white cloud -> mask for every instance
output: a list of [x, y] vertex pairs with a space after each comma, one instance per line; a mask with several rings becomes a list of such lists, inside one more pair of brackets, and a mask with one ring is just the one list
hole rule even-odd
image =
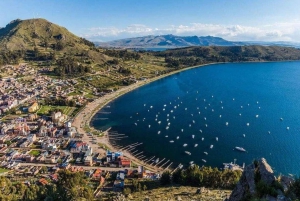
[[98, 40], [105, 41], [123, 38], [134, 37], [149, 35], [154, 35], [171, 34], [185, 36], [190, 35], [205, 36], [209, 35], [212, 36], [221, 37], [227, 40], [236, 41], [289, 41], [300, 42], [300, 21], [295, 21], [284, 23], [279, 23], [254, 27], [255, 26], [231, 25], [208, 24], [198, 23], [193, 23], [186, 25], [170, 25], [166, 27], [162, 28], [152, 27], [140, 24], [136, 24], [130, 25], [125, 28], [107, 27], [96, 27], [88, 29], [86, 33], [81, 36], [97, 41]]

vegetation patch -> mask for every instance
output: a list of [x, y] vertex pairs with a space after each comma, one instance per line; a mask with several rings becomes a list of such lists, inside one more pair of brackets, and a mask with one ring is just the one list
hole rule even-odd
[[2, 168], [0, 168], [0, 174], [3, 173], [10, 171], [9, 170]]
[[30, 155], [35, 157], [39, 156], [41, 152], [38, 150], [31, 150], [29, 153]]

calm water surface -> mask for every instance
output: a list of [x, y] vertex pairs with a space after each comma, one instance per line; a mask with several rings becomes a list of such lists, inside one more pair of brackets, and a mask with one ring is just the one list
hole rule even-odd
[[[114, 131], [125, 134], [129, 137], [117, 142], [121, 145], [126, 145], [138, 142], [143, 142], [142, 146], [136, 147], [140, 151], [144, 151], [144, 155], [168, 159], [173, 162], [175, 166], [181, 163], [187, 165], [191, 160], [200, 165], [208, 165], [221, 168], [223, 162], [230, 162], [235, 159], [238, 164], [249, 163], [256, 158], [265, 157], [276, 173], [286, 173], [299, 174], [300, 158], [300, 72], [300, 62], [275, 62], [273, 63], [241, 63], [212, 65], [181, 72], [146, 85], [131, 92], [115, 100], [96, 114], [91, 124], [98, 129], [105, 129], [111, 126]], [[233, 150], [237, 146], [247, 149], [246, 153]], [[185, 151], [191, 152], [190, 156]], [[202, 159], [207, 160], [205, 164]], [[170, 143], [173, 139], [174, 143]]]

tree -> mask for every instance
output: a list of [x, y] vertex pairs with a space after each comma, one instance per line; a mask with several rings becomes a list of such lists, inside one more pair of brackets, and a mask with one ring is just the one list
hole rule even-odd
[[164, 171], [161, 177], [160, 180], [161, 185], [167, 185], [171, 183], [171, 173], [169, 171], [165, 171], [165, 173]]
[[131, 189], [129, 188], [124, 188], [123, 192], [125, 196], [126, 194], [126, 196], [129, 195], [131, 193]]

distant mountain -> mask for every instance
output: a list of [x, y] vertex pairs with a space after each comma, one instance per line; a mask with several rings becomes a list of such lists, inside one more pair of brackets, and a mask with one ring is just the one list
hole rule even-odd
[[160, 47], [173, 48], [177, 47], [200, 46], [230, 46], [243, 45], [243, 43], [239, 42], [233, 42], [222, 39], [224, 38], [209, 36], [200, 36], [202, 37], [194, 36], [177, 36], [170, 34], [171, 35], [166, 35], [154, 36], [152, 35], [141, 37], [132, 38], [116, 40], [109, 42], [95, 42], [96, 45], [104, 47], [118, 47], [135, 48]]

